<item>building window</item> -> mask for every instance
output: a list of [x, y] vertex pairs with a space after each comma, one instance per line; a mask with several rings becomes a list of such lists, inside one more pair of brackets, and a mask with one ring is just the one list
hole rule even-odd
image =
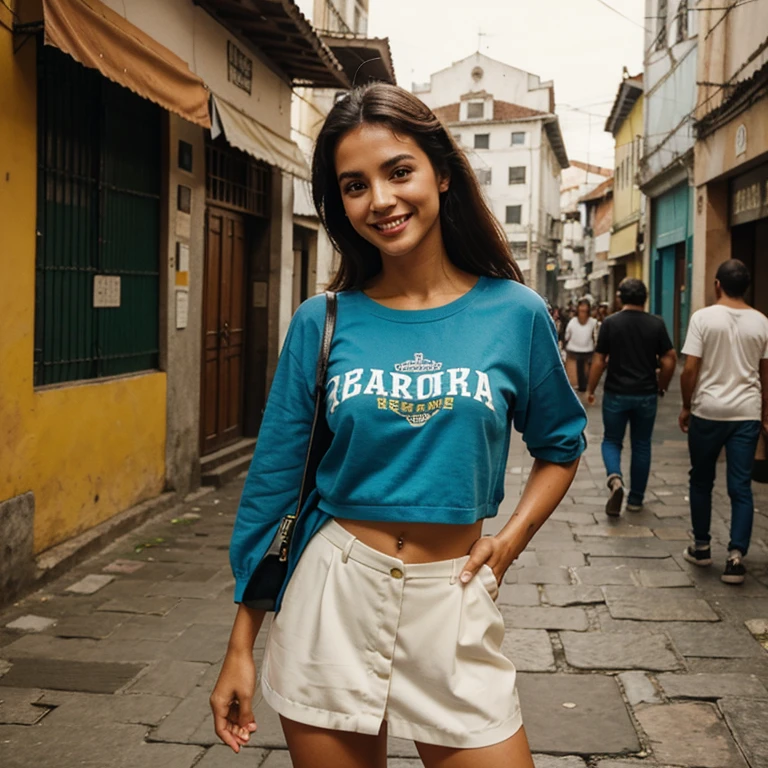
[[668, 0], [658, 0], [657, 9], [656, 29], [657, 31], [656, 35], [655, 48], [657, 51], [666, 48], [667, 33]]
[[511, 132], [511, 146], [520, 145], [525, 145], [526, 141], [526, 132]]
[[505, 222], [508, 224], [521, 224], [522, 206], [520, 205], [512, 205], [510, 206], [506, 206], [506, 213]]
[[490, 185], [492, 181], [492, 168], [481, 168], [479, 169], [475, 169], [475, 173], [479, 183], [482, 185]]
[[474, 134], [474, 149], [489, 149], [490, 139], [490, 134], [487, 133], [483, 134]]
[[682, 42], [688, 38], [688, 0], [681, 0], [678, 9], [676, 42]]
[[509, 167], [508, 171], [509, 173], [508, 183], [511, 185], [516, 184], [526, 184], [526, 166], [519, 166], [517, 167]]
[[161, 186], [163, 115], [161, 108], [102, 77], [95, 69], [87, 69], [53, 47], [38, 47], [38, 156], [36, 281], [35, 286], [34, 380], [36, 386], [132, 373], [159, 368]]
[[484, 116], [484, 106], [485, 106], [483, 102], [469, 102], [467, 105], [467, 119], [482, 119]]

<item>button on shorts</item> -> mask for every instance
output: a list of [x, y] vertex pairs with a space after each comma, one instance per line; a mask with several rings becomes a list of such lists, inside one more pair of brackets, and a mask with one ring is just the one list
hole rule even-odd
[[263, 694], [268, 704], [284, 717], [316, 727], [376, 735], [385, 720], [391, 736], [456, 748], [476, 748], [498, 743], [512, 736], [522, 725], [514, 664], [501, 653], [505, 625], [494, 600], [499, 591], [493, 571], [486, 564], [466, 586], [458, 578], [468, 557], [422, 564], [409, 564], [364, 545], [334, 521], [330, 521], [310, 540], [288, 585], [281, 608], [273, 620], [267, 640], [261, 678]]

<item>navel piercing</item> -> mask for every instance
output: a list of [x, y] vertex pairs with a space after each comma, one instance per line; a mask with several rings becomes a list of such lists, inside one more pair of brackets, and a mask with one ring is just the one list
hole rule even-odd
[[397, 549], [398, 551], [402, 549], [404, 545], [404, 540], [402, 535], [398, 537], [397, 544]]

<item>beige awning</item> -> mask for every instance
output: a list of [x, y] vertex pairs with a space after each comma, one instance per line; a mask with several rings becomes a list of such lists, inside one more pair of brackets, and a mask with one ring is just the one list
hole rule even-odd
[[208, 108], [208, 92], [201, 78], [194, 74], [183, 60], [98, 0], [43, 0], [45, 44], [55, 46], [86, 67], [97, 69], [105, 77], [193, 123], [210, 128], [210, 118]]
[[211, 132], [214, 139], [221, 131], [230, 145], [247, 153], [258, 159], [303, 179], [310, 179], [310, 173], [307, 163], [301, 151], [294, 141], [281, 136], [219, 97], [214, 95], [212, 99], [214, 116]]
[[609, 259], [614, 259], [631, 254], [633, 254], [637, 251], [638, 223], [635, 222], [629, 225], [611, 233], [609, 251]]

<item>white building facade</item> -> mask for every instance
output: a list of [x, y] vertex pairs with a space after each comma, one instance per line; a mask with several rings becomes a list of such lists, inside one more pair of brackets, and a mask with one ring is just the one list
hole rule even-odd
[[[562, 306], [581, 297], [590, 292], [590, 280], [602, 278], [603, 264], [599, 265], [599, 272], [595, 274], [594, 249], [587, 253], [584, 233], [591, 237], [587, 215], [587, 206], [579, 200], [614, 175], [611, 170], [578, 161], [571, 161], [570, 168], [563, 170], [560, 199], [562, 230], [561, 250], [557, 277], [559, 286], [556, 304]], [[606, 243], [604, 250], [608, 251], [607, 234], [603, 236]], [[596, 301], [603, 298], [595, 296]]]
[[542, 82], [538, 76], [525, 72], [479, 53], [476, 53], [432, 75], [428, 84], [413, 86], [413, 92], [430, 107], [450, 130], [468, 156], [494, 213], [502, 224], [512, 251], [531, 287], [552, 300], [556, 293], [556, 263], [561, 235], [560, 204], [561, 173], [569, 164], [557, 116], [554, 112], [554, 87], [552, 82]]

